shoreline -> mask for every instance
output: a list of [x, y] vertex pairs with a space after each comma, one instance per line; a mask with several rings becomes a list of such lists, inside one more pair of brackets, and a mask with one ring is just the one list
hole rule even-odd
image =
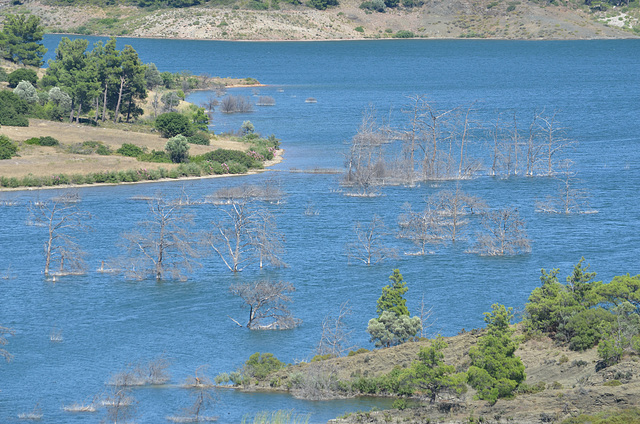
[[[401, 38], [386, 37], [382, 38], [346, 38], [332, 39], [328, 38], [322, 39], [301, 39], [297, 40], [287, 39], [228, 39], [206, 38], [158, 36], [138, 36], [130, 35], [122, 36], [99, 34], [88, 35], [71, 33], [57, 32], [46, 32], [45, 35], [56, 35], [80, 37], [113, 37], [117, 39], [137, 39], [191, 41], [204, 41], [238, 43], [309, 43], [332, 42], [358, 42], [381, 41], [404, 41], [411, 40], [434, 41], [453, 41], [458, 40], [463, 41], [467, 40], [482, 41], [526, 41], [530, 42], [545, 41], [595, 41], [618, 40], [633, 40], [640, 39], [640, 36], [635, 36], [629, 33], [628, 36], [614, 37], [585, 37], [565, 38], [555, 37], [530, 39], [532, 38], [472, 37], [423, 37]], [[254, 84], [252, 85], [232, 85], [226, 87], [233, 88], [265, 86], [267, 84]], [[198, 88], [192, 91], [199, 91]]]
[[45, 190], [85, 188], [90, 187], [113, 186], [166, 182], [171, 182], [217, 178], [240, 177], [260, 174], [261, 173], [273, 171], [267, 168], [280, 163], [284, 160], [283, 156], [285, 149], [279, 149], [274, 156], [274, 159], [264, 162], [264, 169], [257, 169], [250, 170], [244, 174], [226, 174], [195, 176], [191, 176], [175, 178], [163, 178], [155, 180], [144, 180], [132, 182], [106, 183], [82, 184], [72, 184], [51, 186], [31, 187], [18, 187], [14, 188], [0, 187], [0, 193], [5, 192], [30, 191]]

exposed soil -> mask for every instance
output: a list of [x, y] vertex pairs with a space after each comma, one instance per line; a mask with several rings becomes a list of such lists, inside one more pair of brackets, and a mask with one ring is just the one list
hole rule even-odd
[[[484, 419], [484, 423], [539, 423], [560, 422], [567, 418], [585, 413], [591, 414], [607, 410], [640, 406], [640, 362], [636, 356], [626, 358], [617, 365], [597, 371], [598, 356], [596, 348], [583, 352], [574, 352], [556, 344], [548, 337], [523, 341], [516, 353], [525, 365], [528, 385], [533, 386], [540, 382], [545, 383], [546, 389], [536, 394], [521, 394], [510, 400], [499, 400], [493, 407], [484, 401], [473, 399], [475, 392], [471, 387], [468, 392], [457, 399], [451, 397], [439, 400], [432, 404], [427, 400], [419, 400], [417, 405], [408, 409], [357, 413], [330, 421], [334, 423], [388, 423], [421, 422], [455, 423], [468, 422], [470, 416]], [[419, 341], [398, 346], [320, 362], [328, 369], [335, 370], [340, 380], [352, 380], [357, 375], [372, 377], [390, 372], [394, 366], [407, 367], [417, 358], [420, 347], [428, 345], [430, 341]], [[464, 371], [469, 365], [468, 349], [476, 343], [480, 335], [468, 333], [445, 339], [449, 345], [445, 352], [445, 361]], [[276, 390], [282, 390], [292, 374], [305, 371], [319, 362], [288, 367], [269, 377], [268, 381], [279, 380], [280, 386]], [[274, 390], [267, 382], [254, 386], [248, 386], [249, 390]]]

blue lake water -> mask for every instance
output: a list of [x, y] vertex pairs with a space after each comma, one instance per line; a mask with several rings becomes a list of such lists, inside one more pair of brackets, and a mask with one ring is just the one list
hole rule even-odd
[[[348, 298], [354, 313], [349, 320], [357, 345], [372, 348], [364, 328], [375, 313], [375, 303], [393, 268], [399, 268], [408, 283], [408, 308], [416, 314], [422, 297], [433, 309], [434, 329], [445, 335], [483, 325], [482, 314], [498, 301], [521, 311], [531, 290], [539, 284], [540, 268], [560, 268], [562, 279], [583, 255], [604, 282], [622, 273], [639, 274], [640, 216], [637, 197], [640, 184], [640, 43], [636, 40], [602, 41], [439, 41], [405, 40], [356, 42], [268, 43], [119, 39], [119, 48], [131, 43], [145, 63], [154, 62], [161, 71], [188, 71], [228, 77], [254, 77], [268, 87], [229, 90], [235, 94], [273, 96], [276, 106], [255, 108], [254, 113], [239, 115], [214, 114], [212, 129], [216, 132], [236, 130], [249, 119], [261, 134], [276, 134], [285, 150], [285, 160], [271, 172], [255, 176], [79, 189], [83, 207], [94, 215], [92, 232], [81, 236], [91, 270], [119, 252], [120, 235], [145, 217], [146, 204], [131, 198], [161, 193], [177, 197], [183, 189], [199, 199], [222, 187], [277, 178], [286, 194], [285, 203], [270, 208], [286, 238], [285, 269], [249, 270], [234, 277], [212, 255], [184, 282], [127, 281], [123, 277], [95, 273], [63, 279], [55, 284], [43, 280], [43, 228], [27, 225], [27, 202], [59, 194], [55, 190], [0, 193], [0, 200], [16, 200], [21, 206], [0, 208], [0, 272], [13, 278], [1, 280], [0, 324], [16, 330], [6, 347], [16, 358], [9, 364], [0, 364], [0, 422], [12, 422], [39, 403], [47, 422], [97, 422], [103, 413], [72, 415], [61, 410], [62, 405], [86, 401], [105, 390], [105, 381], [129, 363], [147, 360], [164, 353], [172, 361], [170, 386], [134, 390], [139, 404], [137, 422], [162, 422], [165, 416], [179, 413], [189, 402], [189, 392], [177, 386], [199, 366], [208, 363], [210, 375], [238, 368], [254, 351], [271, 352], [287, 363], [311, 358], [323, 318]], [[363, 110], [370, 105], [394, 122], [400, 121], [409, 95], [424, 94], [442, 109], [475, 102], [476, 119], [488, 121], [500, 113], [517, 113], [525, 121], [536, 110], [555, 111], [568, 137], [580, 142], [569, 152], [599, 214], [586, 215], [551, 215], [535, 213], [535, 201], [554, 191], [556, 182], [546, 178], [478, 178], [460, 182], [462, 190], [484, 198], [492, 207], [517, 206], [532, 241], [532, 253], [513, 257], [482, 257], [463, 252], [468, 246], [442, 246], [432, 256], [406, 256], [371, 267], [349, 264], [345, 252], [355, 222], [378, 214], [393, 229], [404, 202], [418, 203], [439, 189], [455, 187], [453, 182], [384, 188], [380, 197], [364, 199], [339, 194], [339, 176], [289, 173], [288, 169], [342, 168], [346, 144], [358, 127]], [[229, 283], [264, 278], [291, 281], [296, 287], [292, 309], [304, 324], [291, 331], [253, 332], [237, 327], [226, 315], [242, 319], [246, 312], [228, 292]], [[246, 412], [293, 408], [317, 423], [353, 410], [388, 406], [388, 402], [374, 399], [316, 402], [297, 400], [286, 395], [248, 394], [221, 390], [212, 413], [224, 423], [237, 423]], [[191, 207], [202, 230], [215, 214], [210, 206]], [[53, 344], [48, 338], [52, 328], [61, 330], [65, 341]], [[61, 36], [46, 36], [50, 58]], [[197, 104], [210, 93], [196, 92], [188, 98]], [[311, 201], [319, 215], [307, 216], [303, 211]], [[403, 251], [412, 247], [390, 238]], [[304, 103], [307, 97], [316, 97], [318, 103]]]

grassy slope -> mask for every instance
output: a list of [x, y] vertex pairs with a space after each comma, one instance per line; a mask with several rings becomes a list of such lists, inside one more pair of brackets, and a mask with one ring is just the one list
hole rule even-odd
[[[0, 13], [26, 11], [41, 16], [49, 30], [59, 32], [80, 31], [89, 34], [122, 35], [145, 37], [212, 39], [281, 40], [310, 40], [333, 39], [385, 38], [400, 30], [408, 30], [421, 37], [436, 38], [479, 37], [507, 39], [571, 39], [636, 37], [632, 27], [639, 27], [640, 9], [632, 8], [623, 12], [623, 8], [611, 9], [607, 12], [592, 13], [580, 0], [572, 0], [560, 5], [548, 5], [544, 2], [496, 0], [452, 0], [447, 2], [427, 0], [423, 7], [410, 10], [390, 9], [385, 13], [368, 13], [358, 8], [362, 0], [342, 0], [340, 6], [326, 11], [319, 11], [302, 6], [293, 7], [282, 1], [279, 10], [259, 11], [206, 6], [182, 9], [163, 9], [151, 11], [132, 7], [51, 7], [36, 1], [26, 1], [24, 5], [0, 7]], [[361, 26], [365, 32], [354, 31]]]

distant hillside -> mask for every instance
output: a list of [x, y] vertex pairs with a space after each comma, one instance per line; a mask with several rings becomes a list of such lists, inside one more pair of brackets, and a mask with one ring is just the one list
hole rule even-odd
[[[96, 1], [60, 0], [41, 1], [31, 0], [0, 0], [0, 13], [30, 13], [40, 16], [49, 31], [90, 35], [236, 40], [315, 40], [389, 38], [482, 38], [505, 39], [561, 39], [634, 38], [640, 35], [640, 15], [639, 0], [618, 6], [588, 0], [591, 4], [587, 5], [581, 0], [564, 2], [559, 1], [461, 0], [339, 0], [338, 6], [328, 6], [326, 10], [317, 10], [337, 0], [310, 0], [305, 4], [299, 4], [298, 0], [228, 0], [209, 1], [199, 0], [172, 0], [162, 3], [150, 0], [119, 4], [113, 0]], [[169, 7], [168, 3], [177, 4], [199, 4], [191, 7]], [[139, 7], [138, 4], [147, 4], [153, 7]]]

